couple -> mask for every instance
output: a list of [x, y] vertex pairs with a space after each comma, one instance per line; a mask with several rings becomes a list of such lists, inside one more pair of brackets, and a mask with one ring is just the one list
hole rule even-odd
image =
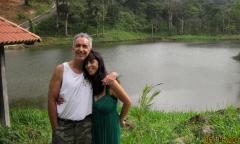
[[[99, 53], [92, 50], [92, 39], [87, 33], [79, 33], [74, 38], [72, 50], [74, 54], [74, 58], [70, 61], [59, 65], [56, 67], [51, 79], [49, 88], [48, 99], [48, 111], [53, 133], [52, 142], [54, 144], [92, 144], [90, 143], [99, 144], [116, 144], [120, 143], [120, 129], [119, 125], [125, 126], [125, 121], [124, 121], [131, 103], [130, 99], [125, 91], [121, 86], [116, 79], [117, 74], [113, 72], [107, 75], [103, 60]], [[117, 109], [117, 103], [118, 99], [123, 102], [123, 106], [119, 117]], [[58, 100], [61, 104], [57, 104]]]

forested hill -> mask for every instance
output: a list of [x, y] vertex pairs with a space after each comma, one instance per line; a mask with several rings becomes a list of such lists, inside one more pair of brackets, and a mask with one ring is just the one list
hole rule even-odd
[[51, 18], [37, 27], [37, 32], [41, 34], [71, 34], [77, 31], [87, 31], [93, 34], [100, 34], [112, 29], [116, 30], [153, 33], [170, 34], [240, 34], [240, 0], [57, 0], [58, 10], [58, 16]]

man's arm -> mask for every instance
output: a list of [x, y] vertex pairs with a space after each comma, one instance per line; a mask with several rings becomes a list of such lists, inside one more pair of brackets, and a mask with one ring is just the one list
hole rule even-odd
[[57, 117], [57, 109], [56, 102], [59, 95], [61, 86], [63, 71], [63, 65], [61, 64], [56, 67], [51, 79], [49, 87], [48, 96], [48, 113], [50, 121], [52, 128], [53, 129], [57, 127], [58, 126]]

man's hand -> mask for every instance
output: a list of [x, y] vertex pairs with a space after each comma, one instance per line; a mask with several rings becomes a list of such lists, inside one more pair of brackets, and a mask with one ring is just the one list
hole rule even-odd
[[118, 73], [116, 72], [112, 72], [106, 76], [102, 81], [103, 85], [108, 85], [112, 83], [113, 81], [117, 79], [118, 75]]
[[65, 101], [63, 96], [59, 96], [57, 100], [57, 104], [60, 105], [64, 103]]

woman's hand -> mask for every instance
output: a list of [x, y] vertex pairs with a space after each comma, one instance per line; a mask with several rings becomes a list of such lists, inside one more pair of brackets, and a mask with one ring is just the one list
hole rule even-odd
[[64, 103], [64, 97], [63, 96], [59, 96], [57, 100], [57, 104], [60, 105]]
[[121, 127], [126, 127], [126, 120], [124, 119], [120, 119], [120, 123]]
[[117, 79], [118, 75], [118, 73], [116, 72], [112, 72], [106, 76], [102, 81], [103, 85], [111, 85], [109, 84], [113, 83], [113, 81]]

